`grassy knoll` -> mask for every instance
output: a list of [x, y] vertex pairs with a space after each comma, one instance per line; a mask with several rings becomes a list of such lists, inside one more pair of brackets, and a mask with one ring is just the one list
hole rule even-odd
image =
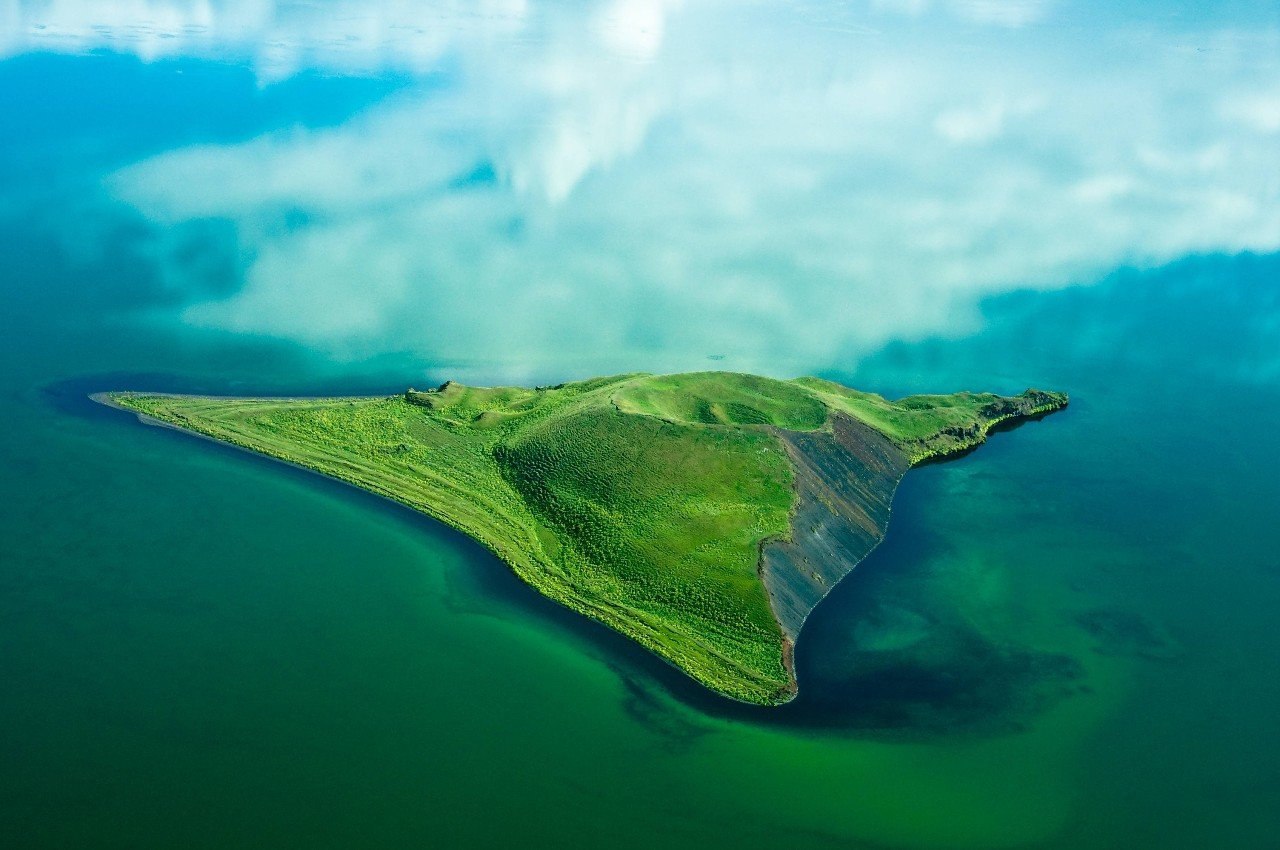
[[737, 373], [709, 372], [647, 377], [643, 380], [629, 382], [614, 394], [613, 399], [618, 410], [627, 413], [646, 414], [679, 423], [734, 425], [772, 425], [791, 430], [814, 430], [822, 427], [827, 419], [827, 407], [816, 395], [793, 383]]
[[638, 640], [708, 686], [740, 700], [768, 704], [785, 701], [795, 692], [783, 637], [759, 575], [761, 545], [790, 536], [796, 473], [778, 432], [826, 430], [833, 415], [850, 415], [881, 431], [913, 461], [979, 443], [993, 422], [1066, 399], [1046, 394], [1008, 398], [990, 395], [919, 396], [894, 402], [814, 379], [782, 381], [722, 372], [672, 376], [625, 375], [543, 388], [473, 388], [456, 384], [384, 398], [256, 399], [193, 397], [125, 392], [109, 394], [109, 402], [165, 423], [322, 472], [420, 509], [479, 540], [539, 591]]
[[959, 453], [980, 444], [993, 426], [1010, 419], [1038, 416], [1064, 407], [1068, 400], [1066, 394], [1031, 389], [1016, 397], [1005, 397], [990, 393], [961, 392], [947, 395], [914, 395], [891, 402], [878, 395], [854, 390], [835, 383], [815, 378], [800, 378], [791, 383], [806, 388], [831, 409], [846, 413], [878, 429], [896, 443], [915, 464], [928, 459]]

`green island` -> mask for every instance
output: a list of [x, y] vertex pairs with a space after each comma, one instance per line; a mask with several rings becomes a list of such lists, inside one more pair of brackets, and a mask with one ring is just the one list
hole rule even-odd
[[724, 371], [660, 376], [633, 373], [544, 387], [471, 387], [448, 382], [435, 389], [374, 398], [231, 398], [111, 391], [94, 399], [137, 414], [145, 422], [171, 426], [308, 468], [383, 495], [440, 520], [479, 541], [545, 595], [634, 639], [710, 688], [741, 701], [766, 705], [787, 702], [798, 691], [791, 660], [794, 643], [809, 611], [883, 538], [896, 485], [911, 466], [970, 450], [1001, 422], [1039, 416], [1066, 406], [1066, 394], [1033, 390], [1014, 396], [964, 392], [948, 395], [916, 395], [894, 401], [815, 378], [779, 380]]

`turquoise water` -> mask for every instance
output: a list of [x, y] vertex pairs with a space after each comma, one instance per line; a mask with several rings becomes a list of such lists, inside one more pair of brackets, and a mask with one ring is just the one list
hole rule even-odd
[[[1156, 21], [1135, 11], [1035, 4], [762, 8], [723, 18], [701, 4], [515, 5], [425, 16], [362, 1], [332, 8], [221, 6], [190, 20], [179, 6], [107, 13], [19, 4], [0, 40], [0, 371], [7, 435], [0, 454], [0, 816], [6, 843], [27, 847], [317, 846], [1270, 848], [1280, 824], [1278, 505], [1280, 501], [1280, 256], [1273, 119], [1277, 19], [1274, 7], [1182, 8]], [[623, 369], [689, 369], [709, 367], [817, 374], [886, 393], [1039, 387], [1070, 391], [1069, 410], [998, 435], [969, 457], [912, 471], [898, 494], [889, 538], [813, 615], [797, 647], [802, 697], [782, 710], [753, 710], [717, 699], [623, 639], [540, 598], [476, 545], [410, 512], [318, 477], [138, 423], [85, 400], [90, 391], [123, 387], [226, 393], [377, 393], [434, 380], [552, 381]]]

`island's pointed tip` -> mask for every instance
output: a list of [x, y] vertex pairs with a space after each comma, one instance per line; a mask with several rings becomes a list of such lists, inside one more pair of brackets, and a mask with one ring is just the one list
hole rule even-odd
[[1039, 412], [1050, 412], [1067, 407], [1070, 401], [1069, 393], [1062, 391], [1043, 390], [1036, 388], [1028, 388], [1019, 397], [1026, 400]]
[[114, 408], [121, 409], [127, 409], [120, 403], [120, 399], [126, 394], [118, 391], [101, 391], [88, 394], [88, 398], [95, 403]]
[[1025, 396], [1045, 396], [1063, 400], [1064, 401], [1068, 400], [1069, 395], [1066, 391], [1046, 390], [1034, 387], [1030, 387], [1021, 394]]

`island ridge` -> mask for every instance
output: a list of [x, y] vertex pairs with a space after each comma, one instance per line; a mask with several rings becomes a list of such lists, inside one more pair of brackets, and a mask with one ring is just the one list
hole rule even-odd
[[1009, 397], [986, 393], [913, 396], [894, 401], [811, 377], [785, 381], [725, 371], [663, 376], [628, 374], [545, 387], [469, 387], [448, 381], [436, 389], [375, 398], [220, 398], [132, 392], [99, 393], [95, 399], [165, 424], [322, 472], [408, 505], [476, 538], [540, 592], [635, 639], [705, 685], [735, 699], [758, 704], [786, 703], [797, 691], [791, 649], [810, 610], [883, 538], [896, 485], [910, 466], [972, 449], [996, 423], [1046, 414], [1067, 405], [1066, 394], [1033, 390]]

